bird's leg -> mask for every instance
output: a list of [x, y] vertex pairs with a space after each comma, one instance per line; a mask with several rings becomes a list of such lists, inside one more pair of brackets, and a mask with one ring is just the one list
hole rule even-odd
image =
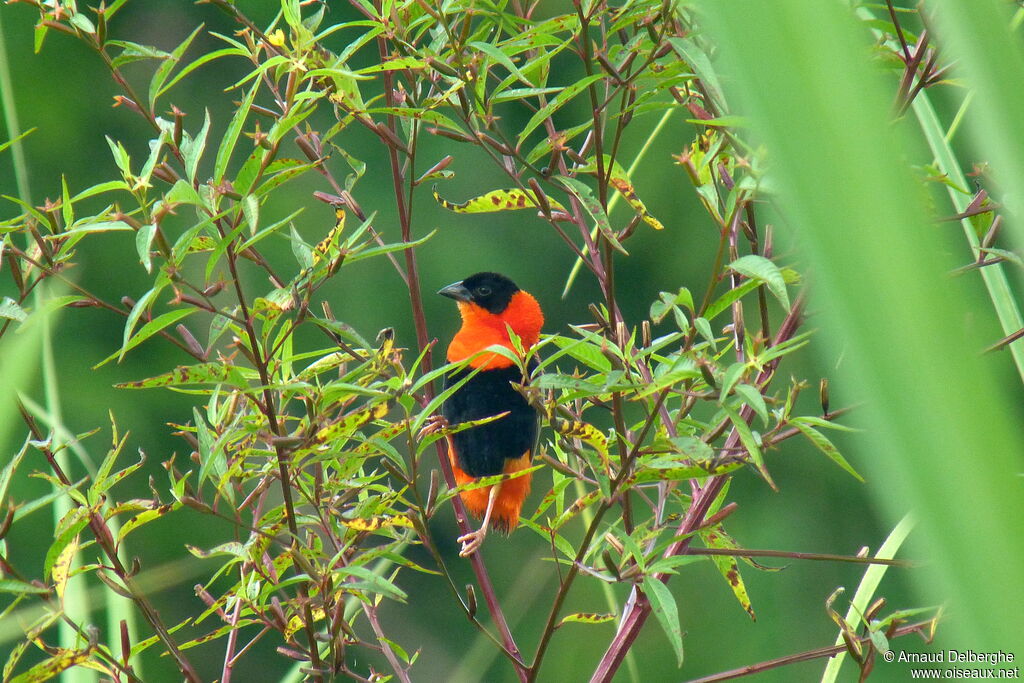
[[450, 426], [448, 421], [443, 415], [434, 415], [427, 419], [422, 427], [417, 434], [417, 439], [421, 440], [430, 435]]
[[482, 544], [486, 536], [493, 507], [502, 483], [499, 483], [491, 487], [488, 498], [488, 502], [483, 520], [479, 529], [457, 538], [457, 541], [461, 543], [462, 547], [459, 553], [460, 557], [468, 557], [477, 551]]

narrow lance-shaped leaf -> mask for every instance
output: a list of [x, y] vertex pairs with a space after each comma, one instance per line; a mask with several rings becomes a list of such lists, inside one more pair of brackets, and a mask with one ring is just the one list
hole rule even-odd
[[555, 97], [535, 113], [523, 128], [517, 137], [517, 145], [521, 145], [530, 133], [562, 107], [590, 85], [600, 79], [603, 75], [595, 74], [584, 78], [577, 82], [566, 87]]
[[643, 581], [643, 590], [651, 605], [652, 610], [669, 639], [677, 658], [677, 665], [681, 667], [684, 657], [684, 653], [682, 641], [682, 632], [679, 620], [678, 609], [676, 602], [670, 590], [664, 583], [650, 576], [646, 576]]
[[567, 191], [576, 196], [594, 220], [597, 228], [601, 234], [616, 250], [628, 256], [628, 253], [621, 244], [612, 229], [606, 212], [589, 187], [578, 179], [559, 176], [557, 179]]
[[797, 417], [789, 421], [791, 425], [797, 429], [823, 453], [839, 466], [863, 484], [864, 479], [842, 455], [837, 447], [823, 434], [812, 426], [807, 418]]
[[748, 277], [764, 283], [772, 293], [788, 312], [790, 305], [785, 280], [781, 271], [772, 261], [759, 255], [751, 254], [741, 257], [729, 264], [729, 268]]
[[116, 388], [138, 389], [160, 387], [180, 386], [198, 384], [216, 384], [225, 383], [244, 388], [247, 384], [243, 370], [235, 366], [216, 363], [201, 363], [191, 366], [180, 366], [172, 371], [146, 379], [117, 384]]
[[[740, 574], [737, 558], [732, 556], [720, 555], [713, 555], [712, 560], [718, 570], [727, 581], [735, 597], [746, 612], [750, 615], [751, 619], [756, 620], [756, 616], [743, 580]], [[735, 549], [737, 544], [728, 542], [732, 539], [719, 534], [717, 528], [703, 530], [699, 532], [701, 538], [709, 548], [722, 548]]]
[[556, 629], [567, 623], [598, 624], [607, 623], [613, 621], [616, 617], [616, 613], [575, 613], [564, 616], [556, 626]]
[[[434, 188], [433, 195], [436, 201], [443, 207], [453, 212], [473, 214], [535, 208], [540, 208], [533, 196], [528, 192], [518, 189], [504, 189], [494, 190], [460, 203], [453, 203], [442, 198]], [[550, 208], [564, 212], [565, 208], [558, 202], [548, 197]]]
[[356, 531], [365, 531], [370, 532], [385, 528], [401, 527], [406, 528], [414, 528], [413, 521], [406, 515], [391, 515], [389, 516], [380, 516], [364, 518], [343, 518], [339, 521], [345, 526]]

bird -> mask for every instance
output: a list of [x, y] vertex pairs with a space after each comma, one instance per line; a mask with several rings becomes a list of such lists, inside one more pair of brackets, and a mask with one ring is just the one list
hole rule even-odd
[[[448, 363], [469, 362], [445, 374], [444, 386], [446, 390], [469, 378], [444, 401], [441, 410], [443, 422], [452, 427], [462, 423], [500, 415], [497, 419], [449, 434], [448, 453], [457, 485], [461, 486], [483, 477], [514, 473], [529, 468], [539, 434], [539, 414], [512, 384], [526, 381], [519, 365], [500, 353], [481, 351], [498, 344], [516, 353], [509, 332], [518, 337], [524, 353], [538, 342], [544, 318], [540, 305], [532, 295], [521, 289], [509, 277], [493, 272], [479, 272], [441, 289], [438, 294], [456, 300], [462, 323], [447, 349]], [[523, 503], [529, 491], [531, 474], [527, 473], [491, 486], [461, 491], [460, 495], [468, 511], [482, 522], [479, 529], [459, 537], [460, 556], [468, 557], [479, 549], [490, 527], [508, 535], [517, 525]], [[538, 363], [532, 357], [526, 366], [528, 374]]]

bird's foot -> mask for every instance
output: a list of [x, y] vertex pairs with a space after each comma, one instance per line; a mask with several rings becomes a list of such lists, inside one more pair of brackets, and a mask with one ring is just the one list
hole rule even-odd
[[417, 439], [421, 440], [449, 426], [448, 420], [443, 415], [434, 415], [427, 419], [417, 434]]
[[477, 530], [456, 538], [462, 545], [459, 556], [464, 558], [468, 557], [477, 551], [482, 544], [486, 536], [486, 527], [482, 527]]

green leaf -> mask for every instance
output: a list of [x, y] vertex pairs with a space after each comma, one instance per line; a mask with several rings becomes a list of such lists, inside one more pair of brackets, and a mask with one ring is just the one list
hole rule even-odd
[[762, 421], [762, 423], [767, 424], [769, 420], [767, 405], [761, 392], [754, 386], [750, 384], [742, 383], [735, 386], [735, 393], [740, 396], [744, 403], [750, 406]]
[[[205, 109], [204, 124], [195, 138], [185, 136], [181, 144], [181, 150], [186, 169], [186, 176], [189, 182], [188, 187], [193, 190], [191, 183], [195, 182], [199, 163], [205, 150], [211, 122], [209, 110]], [[179, 180], [175, 187], [183, 181]]]
[[400, 602], [405, 602], [408, 598], [407, 594], [385, 578], [364, 567], [356, 566], [348, 566], [338, 572], [343, 576], [357, 577], [358, 581], [352, 581], [338, 582], [337, 585], [349, 589], [365, 590], [387, 596]]
[[163, 286], [158, 283], [144, 294], [135, 304], [132, 308], [127, 318], [124, 329], [122, 346], [118, 355], [119, 362], [123, 357], [128, 348], [129, 343], [136, 324], [140, 318], [152, 305], [153, 301]]
[[155, 110], [157, 99], [170, 73], [177, 64], [194, 39], [202, 29], [203, 25], [200, 25], [183, 41], [174, 50], [169, 56], [165, 58], [157, 69], [150, 83], [149, 90], [149, 108], [151, 111]]
[[722, 410], [726, 413], [740, 437], [741, 442], [759, 471], [771, 487], [777, 491], [777, 487], [767, 469], [760, 446], [749, 425], [735, 409], [723, 403]]
[[841, 454], [837, 447], [823, 434], [812, 426], [808, 419], [800, 417], [796, 417], [789, 420], [790, 424], [796, 428], [823, 453], [839, 466], [859, 481], [865, 483], [862, 477]]
[[643, 580], [643, 590], [649, 601], [653, 612], [669, 639], [677, 658], [677, 666], [682, 666], [684, 655], [682, 640], [682, 631], [680, 625], [677, 604], [669, 588], [662, 582], [650, 576], [645, 576]]
[[489, 43], [481, 41], [472, 41], [467, 44], [468, 46], [476, 49], [484, 53], [503, 66], [514, 76], [531, 87], [534, 85], [519, 69], [506, 54], [497, 47]]
[[117, 544], [120, 545], [126, 536], [136, 529], [144, 525], [169, 513], [181, 505], [177, 503], [169, 503], [141, 512], [135, 516], [124, 524], [119, 531], [117, 537]]
[[780, 302], [787, 311], [790, 309], [790, 303], [783, 274], [775, 264], [762, 256], [752, 254], [741, 257], [730, 263], [728, 267], [743, 275], [764, 283], [772, 293]]
[[632, 484], [639, 484], [658, 481], [683, 481], [691, 479], [725, 474], [736, 470], [743, 466], [740, 462], [732, 462], [717, 464], [713, 463], [709, 460], [695, 460], [684, 458], [670, 463], [666, 462], [664, 467], [651, 467], [644, 463], [631, 478]]
[[83, 663], [90, 659], [90, 652], [86, 650], [59, 649], [58, 654], [35, 665], [21, 674], [11, 679], [9, 683], [35, 683], [52, 679], [65, 670]]
[[566, 190], [577, 197], [594, 220], [600, 232], [613, 247], [624, 255], [629, 254], [620, 243], [612, 230], [607, 214], [589, 187], [579, 179], [558, 176], [557, 181], [561, 183]]
[[365, 68], [353, 72], [358, 75], [363, 75], [387, 71], [409, 69], [424, 69], [429, 66], [427, 61], [423, 59], [415, 57], [400, 57], [389, 59], [383, 62], [374, 64]]
[[35, 594], [44, 595], [50, 592], [49, 588], [38, 586], [15, 579], [0, 579], [0, 592], [19, 594]]
[[566, 87], [554, 98], [534, 114], [517, 136], [517, 146], [521, 145], [530, 133], [582, 91], [604, 76], [600, 74], [595, 74], [584, 78], [577, 82]]
[[135, 245], [141, 262], [148, 274], [152, 272], [151, 252], [150, 248], [157, 230], [157, 224], [150, 223], [141, 227], [136, 234]]
[[224, 48], [210, 52], [204, 54], [186, 66], [164, 85], [160, 87], [157, 93], [157, 97], [167, 92], [182, 79], [198, 68], [210, 62], [223, 57], [232, 55], [244, 57], [249, 57], [248, 52], [237, 47]]
[[733, 363], [726, 371], [721, 382], [719, 393], [719, 403], [724, 402], [732, 390], [733, 386], [740, 380], [747, 368], [746, 363]]
[[232, 118], [224, 135], [216, 157], [214, 171], [214, 183], [219, 184], [223, 179], [243, 126], [250, 110], [261, 82], [257, 80], [251, 87]]
[[610, 372], [612, 368], [611, 362], [601, 351], [599, 346], [586, 340], [575, 340], [559, 336], [554, 338], [554, 343], [569, 355], [582, 363], [586, 368], [604, 373]]
[[731, 289], [713, 302], [704, 312], [704, 318], [711, 321], [721, 313], [729, 308], [733, 303], [761, 285], [761, 280], [750, 279]]
[[85, 14], [75, 12], [70, 18], [69, 23], [76, 28], [83, 32], [91, 35], [96, 33], [95, 25], [92, 22]]

